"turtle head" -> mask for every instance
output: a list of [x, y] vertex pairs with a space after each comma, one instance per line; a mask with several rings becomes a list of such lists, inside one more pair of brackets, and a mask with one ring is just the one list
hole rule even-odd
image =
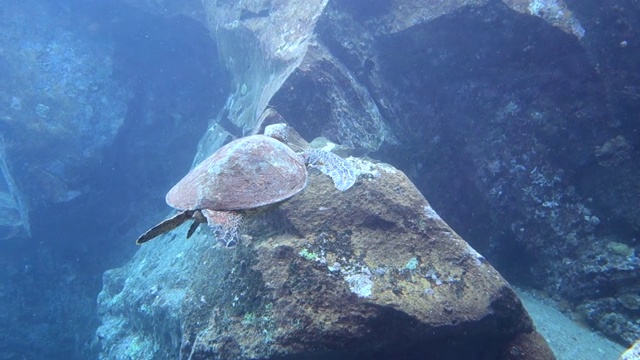
[[345, 191], [352, 187], [357, 180], [357, 173], [356, 169], [348, 159], [344, 159], [333, 153], [319, 149], [307, 149], [302, 154], [305, 163], [318, 169], [324, 174], [330, 177], [333, 181], [336, 188], [340, 191]]
[[282, 142], [288, 146], [296, 152], [300, 152], [305, 150], [311, 148], [310, 144], [292, 127], [287, 124], [283, 123], [279, 123], [277, 124], [273, 124], [266, 126], [264, 131], [264, 135], [271, 137], [278, 140]]
[[284, 123], [279, 123], [266, 126], [265, 128], [264, 135], [274, 138], [284, 143], [302, 156], [306, 164], [317, 168], [326, 175], [332, 178], [335, 186], [338, 190], [343, 191], [347, 190], [356, 182], [357, 178], [356, 170], [352, 163], [331, 152], [319, 149], [312, 149], [310, 144], [292, 127]]

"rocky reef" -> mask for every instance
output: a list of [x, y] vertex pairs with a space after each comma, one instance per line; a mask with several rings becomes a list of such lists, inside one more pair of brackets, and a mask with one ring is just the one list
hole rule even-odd
[[337, 191], [329, 179], [316, 170], [311, 171], [308, 187], [300, 194], [285, 202], [247, 216], [242, 243], [234, 250], [218, 247], [210, 229], [202, 227], [194, 238], [185, 241], [186, 226], [142, 247], [125, 267], [105, 272], [104, 288], [99, 297], [99, 311], [104, 321], [97, 334], [103, 342], [102, 358], [206, 359], [307, 358], [329, 357], [338, 359], [427, 357], [435, 359], [554, 359], [545, 342], [536, 332], [531, 321], [514, 292], [492, 266], [456, 234], [438, 215], [405, 175], [391, 166], [353, 159], [359, 165], [359, 179], [354, 187], [344, 192]]
[[[93, 297], [100, 286], [99, 274], [128, 260], [138, 233], [167, 213], [161, 197], [189, 167], [200, 135], [195, 164], [230, 139], [261, 131], [264, 107], [273, 107], [308, 139], [319, 135], [351, 148], [349, 154], [373, 156], [403, 171], [447, 223], [511, 282], [540, 289], [553, 298], [565, 301], [588, 324], [627, 346], [640, 338], [638, 297], [640, 209], [639, 133], [637, 124], [640, 102], [638, 3], [632, 0], [589, 2], [574, 0], [459, 0], [428, 2], [417, 0], [317, 0], [302, 2], [279, 0], [214, 1], [140, 0], [59, 3], [31, 1], [8, 2], [0, 10], [0, 149], [0, 238], [7, 239], [0, 261], [2, 358], [86, 357], [95, 325]], [[194, 241], [169, 241], [163, 259], [144, 246], [131, 264], [107, 272], [101, 297], [103, 354], [149, 355], [151, 341], [173, 355], [211, 351], [199, 339], [260, 351], [245, 338], [221, 340], [219, 327], [180, 329], [183, 322], [216, 312], [205, 305], [215, 302], [222, 314], [200, 322], [227, 319], [229, 327], [258, 329], [277, 318], [265, 308], [278, 305], [272, 294], [282, 290], [271, 273], [273, 286], [250, 277], [265, 270], [260, 263], [278, 268], [276, 255], [310, 274], [313, 284], [323, 284], [321, 274], [337, 279], [330, 290], [354, 298], [359, 314], [372, 314], [385, 321], [396, 300], [421, 335], [434, 318], [413, 310], [403, 291], [434, 290], [415, 304], [439, 306], [437, 292], [460, 284], [446, 282], [447, 267], [426, 255], [423, 247], [395, 254], [403, 260], [393, 264], [359, 255], [373, 256], [375, 247], [364, 247], [359, 237], [335, 230], [323, 234], [283, 220], [293, 200], [275, 211], [283, 229], [271, 229], [265, 213], [246, 226], [254, 241], [232, 253], [218, 252], [204, 231]], [[211, 283], [229, 285], [233, 294], [241, 294], [240, 286], [255, 283], [265, 304], [244, 304], [237, 313], [225, 307], [237, 300], [208, 287], [203, 297], [186, 302], [188, 291], [206, 289], [192, 273], [209, 257], [225, 268], [241, 272], [246, 279], [219, 272]], [[150, 288], [140, 293], [122, 290], [130, 281], [143, 283], [134, 266], [147, 254], [157, 265]], [[365, 317], [348, 319], [355, 326], [353, 349], [361, 349], [371, 326], [356, 322]], [[507, 301], [480, 296], [474, 304], [483, 310]], [[397, 294], [375, 290], [391, 280], [404, 284]], [[333, 246], [340, 235], [352, 250], [342, 253]], [[280, 339], [292, 339], [293, 325], [284, 327]], [[321, 345], [336, 352], [339, 345], [329, 338]], [[148, 326], [162, 326], [166, 339], [148, 337], [161, 331]], [[293, 342], [279, 348], [283, 353], [303, 345]], [[473, 330], [479, 313], [469, 314], [469, 329]], [[352, 293], [352, 283], [363, 285], [364, 292]], [[146, 326], [144, 332], [130, 325], [138, 320]], [[273, 232], [272, 239], [264, 238], [258, 228]], [[323, 307], [309, 299], [309, 311]], [[337, 323], [326, 334], [341, 334]], [[309, 322], [316, 330], [326, 323]], [[302, 246], [292, 241], [309, 237]], [[322, 298], [334, 305], [341, 301]]]
[[[434, 3], [394, 0], [377, 2], [336, 0], [315, 2], [303, 10], [286, 1], [251, 1], [234, 4], [219, 3], [202, 8], [210, 16], [200, 22], [209, 28], [232, 76], [233, 90], [200, 144], [199, 160], [213, 151], [232, 134], [238, 136], [259, 131], [258, 115], [267, 104], [274, 107], [305, 136], [323, 136], [356, 149], [361, 154], [370, 152], [405, 171], [448, 223], [513, 281], [545, 290], [551, 297], [568, 300], [592, 325], [627, 345], [638, 339], [637, 311], [626, 305], [636, 292], [639, 263], [636, 255], [639, 218], [637, 203], [640, 168], [636, 164], [639, 140], [636, 122], [638, 111], [638, 47], [629, 40], [638, 36], [638, 3], [618, 0], [599, 5], [567, 0], [446, 1]], [[143, 6], [170, 9], [189, 15], [167, 1]]]

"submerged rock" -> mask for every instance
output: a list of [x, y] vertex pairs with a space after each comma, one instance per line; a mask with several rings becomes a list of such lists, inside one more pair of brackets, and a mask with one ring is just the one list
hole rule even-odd
[[[640, 51], [632, 40], [638, 38], [638, 2], [615, 0], [595, 6], [589, 2], [557, 0], [459, 0], [445, 1], [395, 0], [375, 2], [359, 0], [316, 0], [304, 3], [287, 1], [207, 2], [166, 0], [154, 1], [125, 0], [156, 14], [184, 14], [200, 20], [210, 31], [232, 80], [232, 92], [200, 142], [198, 161], [213, 153], [230, 134], [240, 136], [260, 131], [259, 115], [267, 105], [274, 107], [305, 135], [320, 135], [355, 149], [359, 155], [377, 150], [377, 156], [406, 171], [452, 226], [516, 281], [544, 289], [554, 297], [562, 297], [580, 308], [592, 308], [592, 304], [614, 304], [613, 297], [635, 291], [638, 269], [611, 272], [599, 263], [607, 242], [612, 240], [637, 249], [636, 234], [639, 229], [640, 167], [635, 160], [638, 148], [637, 115], [640, 110], [637, 63]], [[598, 306], [616, 322], [594, 320], [590, 323], [604, 333], [627, 337], [618, 324], [632, 324], [637, 316]], [[11, 107], [17, 109], [30, 107], [20, 94], [11, 94]], [[635, 257], [624, 266], [635, 266]]]
[[[90, 38], [76, 28], [76, 24], [86, 22], [87, 16], [60, 5], [33, 1], [7, 3], [0, 13], [0, 26], [4, 30], [0, 36], [0, 99], [6, 106], [0, 107], [0, 131], [6, 143], [4, 158], [12, 172], [11, 176], [24, 194], [24, 207], [39, 208], [71, 200], [87, 191], [78, 186], [91, 177], [87, 167], [101, 159], [106, 148], [112, 144], [124, 122], [132, 92], [113, 78], [115, 42], [105, 38]], [[21, 234], [13, 238], [26, 237]]]
[[338, 192], [329, 179], [312, 169], [307, 188], [292, 199], [249, 217], [245, 223], [246, 240], [235, 250], [216, 248], [210, 231], [202, 230], [190, 241], [182, 241], [184, 234], [176, 231], [141, 249], [127, 266], [105, 273], [103, 290], [98, 298], [102, 324], [97, 333], [103, 344], [102, 359], [125, 358], [241, 359], [260, 358], [411, 358], [417, 356], [433, 359], [465, 359], [481, 357], [495, 359], [554, 359], [547, 345], [538, 334], [518, 298], [503, 278], [443, 221], [403, 173], [388, 165], [355, 160], [360, 170], [359, 181], [348, 191]]

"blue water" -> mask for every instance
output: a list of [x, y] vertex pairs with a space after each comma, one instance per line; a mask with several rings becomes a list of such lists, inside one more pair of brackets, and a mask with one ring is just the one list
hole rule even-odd
[[[638, 113], [640, 109], [638, 26], [640, 15], [634, 1], [617, 0], [611, 9], [598, 2], [568, 1], [587, 30], [564, 31], [543, 21], [544, 10], [531, 17], [490, 1], [485, 10], [464, 9], [411, 29], [376, 39], [376, 56], [360, 58], [366, 41], [339, 41], [356, 26], [394, 10], [392, 1], [343, 0], [330, 2], [335, 10], [351, 14], [353, 21], [336, 30], [326, 18], [319, 24], [319, 37], [353, 77], [348, 79], [366, 87], [398, 140], [370, 154], [403, 170], [454, 230], [481, 252], [508, 280], [545, 291], [579, 308], [590, 326], [598, 326], [612, 339], [626, 345], [640, 331], [638, 285], [638, 197], [640, 186]], [[202, 23], [185, 16], [163, 17], [140, 11], [121, 1], [77, 0], [0, 0], [0, 305], [0, 359], [94, 359], [101, 349], [95, 332], [101, 321], [95, 306], [104, 271], [124, 265], [136, 251], [134, 239], [169, 212], [163, 196], [191, 167], [199, 141], [234, 89], [226, 69], [212, 36]], [[332, 79], [309, 84], [302, 75], [274, 97], [272, 105], [283, 113], [295, 113], [290, 119], [309, 140], [318, 135], [349, 137], [349, 129], [331, 127], [337, 120], [327, 116], [331, 101], [311, 93]], [[352, 129], [366, 142], [370, 124], [357, 123]], [[243, 20], [268, 16], [268, 10], [245, 11]], [[231, 120], [221, 116], [221, 124], [237, 132]], [[364, 154], [371, 150], [361, 145], [354, 153]], [[616, 332], [619, 323], [629, 327]], [[538, 0], [534, 4], [558, 2]]]
[[0, 95], [3, 104], [13, 102], [1, 111], [0, 131], [7, 145], [6, 158], [20, 194], [29, 205], [30, 238], [14, 238], [0, 243], [0, 359], [87, 359], [96, 357], [95, 330], [98, 324], [95, 306], [103, 271], [124, 264], [135, 249], [132, 239], [154, 220], [151, 216], [166, 210], [162, 194], [190, 167], [198, 141], [206, 128], [208, 119], [221, 104], [227, 85], [226, 75], [217, 63], [216, 49], [205, 29], [186, 18], [158, 19], [118, 2], [94, 2], [18, 1], [2, 0], [0, 5]]

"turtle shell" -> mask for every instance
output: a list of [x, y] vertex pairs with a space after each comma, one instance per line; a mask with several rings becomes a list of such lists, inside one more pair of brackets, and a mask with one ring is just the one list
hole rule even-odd
[[295, 195], [306, 186], [307, 172], [303, 159], [286, 145], [272, 138], [262, 135], [253, 135], [232, 141], [221, 148], [194, 168], [165, 195], [167, 204], [179, 210], [190, 210], [207, 209], [221, 211], [250, 209], [282, 201]]

